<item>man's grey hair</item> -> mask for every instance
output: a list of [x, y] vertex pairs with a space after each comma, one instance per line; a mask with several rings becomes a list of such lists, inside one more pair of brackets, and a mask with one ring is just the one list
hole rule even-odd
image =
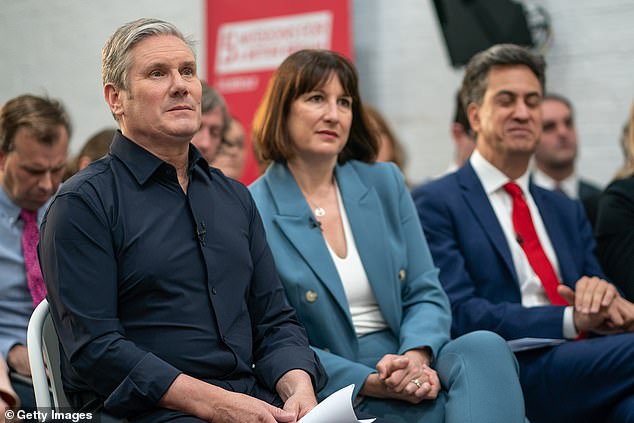
[[466, 67], [462, 86], [460, 92], [460, 97], [463, 105], [466, 111], [470, 103], [482, 104], [488, 84], [488, 76], [492, 67], [497, 66], [504, 66], [523, 65], [528, 67], [535, 75], [539, 81], [543, 92], [545, 89], [545, 62], [542, 56], [532, 52], [527, 48], [512, 44], [500, 44], [492, 46], [488, 49], [478, 53], [470, 60]]
[[194, 42], [190, 39], [184, 36], [173, 24], [154, 18], [142, 18], [125, 24], [117, 29], [110, 37], [105, 44], [102, 50], [102, 82], [104, 86], [109, 83], [120, 89], [126, 90], [129, 88], [128, 83], [128, 73], [131, 66], [131, 51], [135, 45], [148, 37], [162, 35], [169, 35], [177, 37], [187, 44], [191, 51], [195, 56], [194, 46]]

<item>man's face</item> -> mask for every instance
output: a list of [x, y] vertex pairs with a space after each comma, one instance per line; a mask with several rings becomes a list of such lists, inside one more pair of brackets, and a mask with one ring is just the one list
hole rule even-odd
[[533, 72], [527, 67], [523, 65], [513, 65], [511, 66], [493, 66], [489, 72], [487, 88], [481, 105], [473, 103], [468, 106], [468, 114], [473, 129], [478, 134], [477, 143], [477, 148], [482, 155], [494, 165], [513, 157], [524, 157], [528, 159], [536, 147], [541, 131], [541, 109], [542, 89], [539, 81]]
[[0, 152], [0, 169], [2, 173], [1, 185], [14, 203], [21, 208], [29, 210], [36, 210], [43, 206], [57, 190], [63, 176], [67, 157], [68, 137], [66, 129], [60, 124], [59, 129], [59, 136], [56, 142], [52, 144], [41, 143], [35, 136], [29, 128], [22, 127], [17, 130], [14, 139], [14, 149], [7, 153]]
[[189, 47], [179, 38], [169, 35], [150, 36], [132, 48], [127, 90], [116, 88], [108, 83], [105, 88], [105, 96], [114, 114], [118, 116], [122, 133], [139, 144], [152, 146], [172, 143], [176, 141], [189, 142], [200, 126], [200, 105], [202, 89], [201, 84], [197, 76], [195, 59]]
[[213, 109], [209, 112], [203, 114], [201, 119], [202, 123], [199, 129], [194, 136], [191, 141], [199, 150], [205, 159], [211, 164], [215, 158], [221, 143], [223, 129], [225, 124], [220, 106]]
[[230, 124], [224, 135], [224, 139], [221, 144], [214, 160], [211, 164], [215, 167], [221, 169], [226, 176], [236, 179], [241, 178], [244, 168], [245, 158], [244, 135], [245, 137], [244, 129], [241, 123], [234, 119]]
[[542, 133], [540, 141], [535, 153], [535, 159], [538, 165], [542, 165], [546, 167], [567, 167], [573, 164], [577, 154], [577, 136], [572, 114], [571, 110], [563, 103], [557, 100], [549, 99], [542, 102]]

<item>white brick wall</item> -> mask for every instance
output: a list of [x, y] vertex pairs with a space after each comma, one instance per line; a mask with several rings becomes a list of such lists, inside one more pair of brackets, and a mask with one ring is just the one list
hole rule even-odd
[[[110, 0], [106, 1], [88, 0], [25, 0], [15, 1], [3, 0], [0, 9], [0, 98], [0, 104], [4, 104], [7, 100], [23, 93], [44, 94], [62, 100], [71, 115], [74, 131], [71, 141], [71, 149], [76, 152], [92, 134], [107, 126], [116, 126], [102, 95], [100, 54], [107, 37], [121, 24], [142, 17], [155, 17], [172, 21], [184, 34], [203, 41], [203, 0], [185, 0], [160, 2], [148, 0]], [[204, 67], [203, 44], [199, 43], [197, 50], [199, 65]]]
[[[0, 104], [17, 95], [27, 92], [49, 95], [63, 100], [72, 115], [75, 129], [71, 144], [74, 151], [95, 131], [114, 123], [102, 98], [100, 79], [100, 50], [107, 36], [121, 23], [143, 16], [154, 16], [171, 21], [186, 33], [201, 41], [198, 52], [200, 66], [204, 67], [204, 0], [157, 1], [143, 0], [46, 0], [3, 0], [0, 9]], [[365, 99], [382, 109], [393, 124], [409, 153], [408, 175], [415, 182], [443, 171], [451, 159], [452, 147], [448, 130], [453, 110], [453, 96], [461, 80], [462, 70], [451, 69], [431, 0], [351, 0], [356, 57], [362, 80], [362, 89]], [[617, 140], [629, 106], [634, 97], [634, 0], [533, 0], [551, 13], [555, 39], [548, 53], [548, 88], [570, 97], [576, 106], [581, 146], [580, 167], [587, 176], [600, 183], [606, 183], [621, 162]]]
[[[431, 1], [419, 0], [354, 0], [355, 15], [354, 36], [364, 98], [383, 110], [394, 126], [409, 153], [408, 175], [414, 182], [442, 172], [451, 159], [452, 147], [448, 130], [453, 111], [453, 96], [461, 81], [462, 69], [456, 70], [450, 67], [444, 43]], [[551, 15], [554, 38], [547, 55], [547, 89], [570, 97], [576, 108], [581, 150], [578, 169], [600, 185], [607, 183], [622, 160], [617, 140], [634, 95], [634, 0], [541, 0], [532, 2], [546, 8]]]

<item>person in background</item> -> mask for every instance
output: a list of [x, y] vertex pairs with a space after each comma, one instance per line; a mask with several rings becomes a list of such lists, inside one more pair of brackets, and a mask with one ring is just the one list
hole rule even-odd
[[9, 374], [9, 370], [4, 358], [0, 356], [0, 423], [5, 423], [5, 410], [10, 409], [15, 410], [19, 409], [21, 405], [20, 400], [12, 385]]
[[0, 111], [0, 322], [0, 352], [11, 370], [13, 387], [20, 398], [23, 408], [28, 409], [35, 407], [35, 402], [32, 385], [27, 382], [31, 375], [26, 343], [27, 326], [33, 310], [47, 295], [38, 260], [36, 248], [39, 237], [39, 225], [53, 195], [57, 192], [65, 169], [71, 126], [69, 117], [61, 103], [56, 100], [26, 94], [9, 100]]
[[315, 391], [323, 385], [325, 374], [284, 294], [258, 213], [246, 187], [211, 167], [190, 140], [200, 128], [201, 86], [192, 45], [173, 24], [145, 17], [119, 27], [108, 40], [102, 50], [102, 77], [104, 97], [119, 126], [108, 155], [85, 168], [63, 185], [43, 221], [39, 254], [49, 294], [51, 316], [61, 343], [62, 377], [65, 390], [73, 407], [138, 423], [187, 422], [241, 423], [246, 422], [296, 422], [316, 405]]
[[194, 136], [191, 140], [209, 164], [213, 162], [220, 147], [223, 135], [227, 128], [230, 121], [230, 116], [224, 98], [212, 87], [202, 80], [202, 94], [201, 107], [202, 111], [201, 126]]
[[475, 147], [475, 135], [472, 129], [461, 101], [459, 93], [456, 93], [455, 108], [453, 121], [450, 130], [452, 139], [454, 143], [454, 158], [443, 175], [455, 171], [463, 165], [469, 158]]
[[590, 224], [580, 202], [530, 183], [529, 163], [539, 141], [542, 128], [541, 102], [545, 83], [545, 64], [542, 57], [525, 48], [510, 44], [500, 44], [476, 54], [467, 65], [460, 95], [472, 127], [477, 134], [476, 148], [467, 163], [456, 172], [422, 186], [415, 198], [419, 215], [435, 262], [440, 268], [440, 279], [450, 299], [453, 313], [452, 335], [459, 336], [479, 330], [492, 330], [508, 340], [531, 337], [558, 339], [560, 343], [516, 352], [528, 417], [531, 422], [634, 422], [634, 304], [621, 297], [615, 287], [606, 280], [594, 253], [595, 244]]
[[225, 175], [234, 179], [239, 180], [243, 173], [245, 162], [245, 152], [244, 139], [245, 135], [244, 128], [240, 121], [233, 116], [224, 134], [218, 151], [214, 159], [210, 165], [221, 170]]
[[254, 122], [254, 140], [264, 159], [272, 162], [265, 174], [251, 185], [250, 189], [262, 216], [267, 235], [286, 293], [307, 331], [311, 345], [317, 353], [328, 374], [328, 384], [319, 393], [320, 399], [353, 382], [356, 410], [403, 423], [430, 422], [524, 422], [524, 406], [513, 355], [500, 337], [490, 332], [478, 332], [450, 341], [450, 312], [447, 298], [441, 287], [410, 196], [401, 173], [393, 163], [374, 163], [380, 146], [376, 132], [367, 117], [358, 90], [358, 75], [351, 62], [340, 54], [325, 50], [301, 50], [287, 57], [275, 72]]
[[406, 158], [404, 148], [396, 136], [394, 131], [385, 118], [376, 108], [366, 105], [365, 111], [370, 121], [371, 127], [375, 128], [379, 143], [379, 150], [376, 159], [377, 162], [394, 162], [403, 174], [405, 174]]
[[108, 153], [110, 145], [113, 139], [116, 129], [112, 128], [106, 128], [92, 135], [85, 143], [79, 152], [71, 162], [67, 166], [66, 172], [63, 180], [66, 180], [79, 171], [85, 168], [89, 164], [98, 159], [104, 156]]
[[619, 144], [621, 148], [624, 162], [623, 165], [617, 172], [614, 179], [620, 179], [631, 174], [631, 171], [634, 167], [634, 157], [632, 154], [631, 148], [629, 144], [630, 136], [630, 128], [631, 126], [629, 120], [624, 124], [619, 141]]
[[[634, 301], [634, 266], [632, 262], [634, 255], [634, 161], [626, 159], [626, 165], [619, 172], [617, 177], [606, 189], [599, 201], [599, 208], [595, 231], [595, 235], [597, 242], [597, 254], [607, 275], [623, 292], [630, 301]], [[627, 133], [623, 144], [626, 158], [634, 157], [634, 102], [630, 114]]]
[[541, 107], [542, 111], [542, 133], [534, 155], [534, 168], [532, 174], [533, 183], [546, 189], [561, 191], [570, 198], [580, 200], [583, 204], [591, 224], [595, 224], [598, 200], [601, 193], [601, 189], [588, 181], [579, 177], [575, 164], [579, 148], [573, 108], [569, 100], [561, 95], [550, 93], [544, 95]]

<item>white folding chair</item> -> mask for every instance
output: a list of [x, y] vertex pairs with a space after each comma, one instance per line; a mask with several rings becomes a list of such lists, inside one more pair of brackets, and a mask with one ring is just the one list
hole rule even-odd
[[[45, 298], [35, 309], [29, 321], [27, 332], [27, 347], [32, 376], [33, 385], [37, 407], [55, 408], [57, 410], [70, 407], [64, 392], [61, 377], [61, 365], [58, 336], [53, 325], [48, 303]], [[48, 366], [48, 370], [51, 380], [49, 385], [44, 358]], [[51, 392], [53, 401], [51, 405]]]

